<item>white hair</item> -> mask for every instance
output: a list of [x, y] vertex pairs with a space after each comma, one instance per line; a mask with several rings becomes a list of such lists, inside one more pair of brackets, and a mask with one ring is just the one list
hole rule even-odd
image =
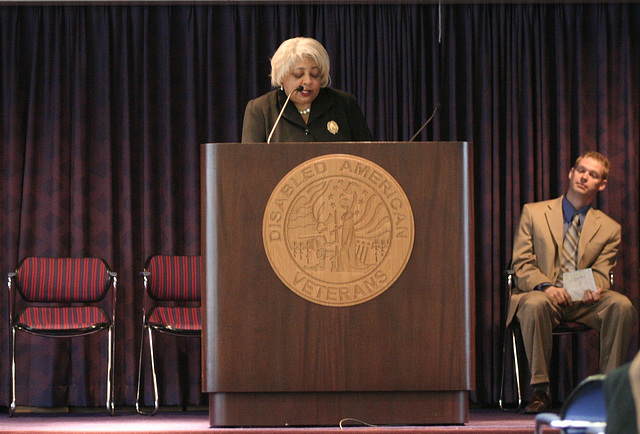
[[284, 76], [291, 72], [296, 64], [300, 62], [304, 56], [313, 60], [317, 65], [319, 69], [321, 80], [321, 87], [327, 87], [330, 82], [330, 63], [328, 54], [322, 44], [313, 38], [301, 37], [297, 37], [286, 40], [282, 43], [276, 51], [271, 59], [271, 80], [273, 87], [278, 87], [282, 86]]

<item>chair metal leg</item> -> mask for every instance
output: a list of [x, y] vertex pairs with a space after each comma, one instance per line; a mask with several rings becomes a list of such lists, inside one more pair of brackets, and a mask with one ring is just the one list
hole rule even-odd
[[115, 349], [115, 330], [113, 324], [108, 330], [108, 355], [107, 378], [107, 386], [106, 407], [108, 412], [112, 417], [115, 413], [114, 396], [114, 384], [113, 379], [114, 373], [113, 364], [113, 360]]
[[156, 372], [155, 367], [155, 359], [153, 345], [152, 329], [151, 326], [148, 330], [149, 336], [149, 343], [151, 363], [154, 394], [154, 410], [152, 415], [156, 413], [159, 408], [159, 396], [157, 380]]
[[518, 405], [516, 410], [520, 410], [522, 406], [522, 396], [520, 380], [519, 361], [518, 355], [516, 335], [516, 331], [512, 328], [512, 345], [513, 351], [514, 369], [517, 388], [518, 400]]
[[517, 388], [518, 404], [514, 410], [519, 411], [522, 406], [522, 399], [519, 368], [516, 337], [516, 330], [512, 327], [508, 327], [505, 333], [503, 344], [503, 349], [501, 380], [499, 402], [499, 408], [506, 411], [511, 409], [506, 408], [504, 400], [505, 390], [506, 362], [507, 364], [507, 344], [511, 339], [512, 355], [514, 363], [515, 379]]
[[[115, 413], [113, 382], [113, 363], [115, 340], [115, 334], [110, 327], [108, 333], [108, 356], [107, 379], [106, 387], [107, 391], [106, 402], [106, 408], [110, 415], [114, 415]], [[11, 403], [9, 409], [9, 413], [10, 417], [14, 415], [16, 410], [16, 365], [15, 360], [16, 338], [16, 329], [11, 327], [10, 337], [11, 365]]]
[[505, 385], [506, 357], [506, 349], [508, 338], [508, 329], [505, 329], [505, 334], [503, 340], [502, 356], [501, 367], [501, 377], [499, 397], [498, 401], [500, 409], [504, 410], [504, 391]]
[[11, 340], [10, 344], [11, 348], [11, 370], [12, 392], [12, 398], [10, 406], [9, 413], [10, 417], [14, 416], [16, 409], [16, 370], [15, 359], [16, 337], [16, 332], [15, 328], [11, 325], [11, 335], [10, 333]]
[[145, 335], [146, 331], [146, 327], [143, 325], [141, 337], [141, 341], [139, 357], [138, 370], [137, 388], [136, 397], [136, 411], [141, 414], [144, 414], [141, 408], [140, 401], [140, 393], [142, 377], [142, 372], [143, 356]]
[[[143, 326], [143, 331], [141, 339], [141, 348], [139, 358], [138, 381], [136, 400], [136, 411], [141, 414], [151, 416], [157, 412], [159, 408], [159, 397], [155, 367], [155, 363], [153, 347], [152, 327]], [[154, 409], [150, 412], [145, 412], [142, 408], [140, 401], [140, 394], [142, 378], [142, 373], [145, 331], [148, 331], [149, 346], [151, 363], [152, 377], [154, 393]]]

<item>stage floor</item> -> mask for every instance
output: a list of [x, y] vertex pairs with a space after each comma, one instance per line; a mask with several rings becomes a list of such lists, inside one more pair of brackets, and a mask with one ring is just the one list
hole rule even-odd
[[[105, 411], [96, 410], [91, 412], [86, 410], [54, 413], [20, 412], [10, 418], [7, 413], [0, 414], [0, 432], [21, 434], [36, 433], [76, 434], [81, 433], [141, 433], [154, 434], [177, 433], [254, 434], [304, 434], [333, 433], [343, 430], [352, 434], [377, 433], [375, 434], [389, 433], [393, 434], [418, 433], [430, 434], [442, 432], [462, 431], [466, 434], [483, 433], [534, 433], [534, 416], [520, 413], [504, 412], [498, 409], [471, 409], [470, 414], [470, 422], [464, 425], [442, 426], [373, 426], [344, 424], [340, 428], [340, 422], [336, 420], [336, 426], [330, 427], [220, 428], [209, 428], [208, 423], [208, 414], [206, 410], [184, 411], [161, 411], [151, 417], [138, 415], [131, 409], [116, 409], [116, 416], [109, 416]], [[544, 432], [554, 433], [559, 431], [549, 429]]]

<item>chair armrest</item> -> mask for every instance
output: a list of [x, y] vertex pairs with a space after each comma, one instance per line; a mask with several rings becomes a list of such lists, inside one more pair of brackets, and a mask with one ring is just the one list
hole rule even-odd
[[512, 269], [507, 269], [502, 272], [505, 277], [504, 302], [504, 313], [506, 318], [506, 316], [510, 306], [511, 294], [514, 287], [514, 283], [515, 271]]
[[508, 291], [508, 295], [510, 295], [514, 285], [515, 271], [512, 269], [508, 269], [504, 271], [504, 275], [506, 276], [506, 280]]
[[9, 292], [11, 293], [12, 285], [12, 279], [14, 279], [15, 278], [17, 274], [15, 271], [12, 271], [7, 273], [7, 283]]
[[118, 281], [117, 276], [117, 272], [109, 271], [109, 275], [111, 280], [112, 290], [112, 302], [111, 300], [112, 305], [111, 318], [113, 327], [114, 343], [115, 341], [115, 331], [117, 304], [117, 285]]
[[9, 294], [9, 323], [11, 327], [13, 324], [13, 312], [15, 304], [15, 291], [12, 290], [12, 279], [16, 279], [15, 278], [17, 274], [15, 271], [7, 272], [8, 277], [7, 282]]
[[553, 421], [557, 421], [561, 419], [560, 418], [558, 414], [547, 412], [543, 412], [545, 413], [540, 413], [535, 416], [535, 421], [536, 425], [541, 424], [550, 425]]

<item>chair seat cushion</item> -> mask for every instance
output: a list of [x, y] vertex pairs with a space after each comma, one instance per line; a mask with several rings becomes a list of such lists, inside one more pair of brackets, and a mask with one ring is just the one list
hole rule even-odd
[[183, 332], [199, 332], [201, 329], [201, 307], [176, 307], [158, 306], [153, 309], [148, 317], [148, 324], [157, 328], [164, 329], [168, 331]]
[[45, 333], [58, 332], [77, 332], [82, 333], [102, 329], [110, 325], [110, 321], [108, 317], [102, 309], [96, 306], [49, 307], [34, 306], [28, 307], [17, 318], [16, 325], [25, 329], [35, 332]]

